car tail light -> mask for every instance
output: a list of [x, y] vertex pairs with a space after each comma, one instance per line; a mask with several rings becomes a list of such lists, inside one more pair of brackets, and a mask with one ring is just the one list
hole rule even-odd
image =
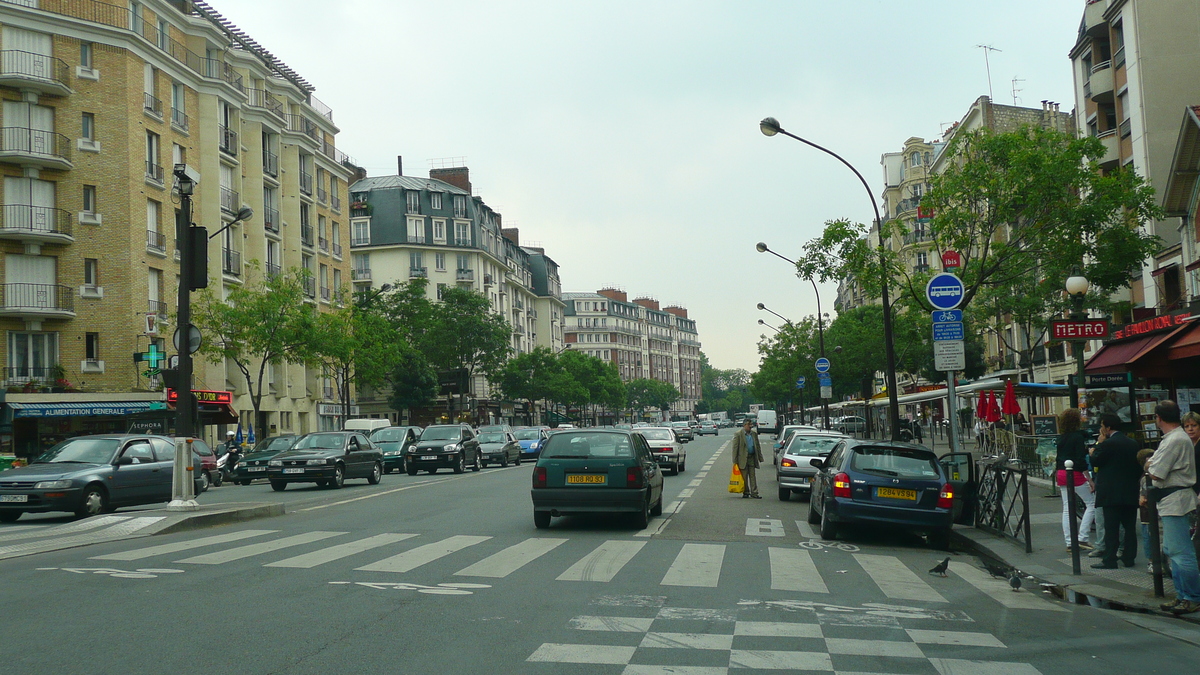
[[534, 488], [543, 488], [547, 487], [547, 471], [545, 467], [536, 467], [533, 473], [532, 486]]
[[851, 498], [850, 478], [845, 472], [836, 474], [833, 480], [833, 496], [836, 498]]
[[784, 459], [780, 462], [782, 467], [795, 467], [797, 466], [796, 462], [790, 459]]
[[954, 493], [952, 485], [946, 482], [942, 487], [938, 497], [937, 506], [938, 508], [951, 509], [953, 508], [953, 503]]
[[644, 476], [642, 468], [638, 466], [627, 468], [627, 487], [632, 488], [640, 488], [644, 487]]

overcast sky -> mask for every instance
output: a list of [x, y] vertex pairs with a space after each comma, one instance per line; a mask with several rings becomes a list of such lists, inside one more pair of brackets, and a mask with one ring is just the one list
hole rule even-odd
[[[758, 318], [776, 321], [754, 307], [759, 302], [792, 319], [817, 312], [811, 286], [796, 279], [787, 263], [753, 249], [759, 240], [793, 259], [827, 220], [845, 217], [868, 223], [873, 215], [862, 185], [837, 161], [784, 136], [763, 137], [758, 120], [774, 115], [786, 129], [840, 153], [865, 175], [877, 199], [882, 190], [881, 153], [897, 151], [911, 135], [934, 140], [990, 88], [981, 44], [990, 45], [991, 86], [997, 103], [1012, 104], [1015, 77], [1019, 104], [1039, 109], [1044, 98], [1073, 107], [1070, 59], [1085, 0], [943, 0], [641, 1], [395, 0], [213, 0], [209, 3], [316, 87], [315, 95], [333, 108], [339, 146], [374, 175], [394, 175], [401, 154], [407, 175], [426, 176], [432, 159], [464, 157], [476, 193], [520, 231], [523, 244], [543, 245], [560, 266], [564, 291], [591, 291], [609, 285], [686, 307], [697, 323], [704, 351], [715, 367], [757, 369]], [[836, 286], [821, 287], [823, 310], [832, 312]]]

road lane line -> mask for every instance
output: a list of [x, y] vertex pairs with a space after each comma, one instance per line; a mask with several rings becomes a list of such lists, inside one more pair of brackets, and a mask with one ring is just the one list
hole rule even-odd
[[734, 635], [694, 633], [648, 632], [644, 637], [638, 648], [673, 648], [728, 651], [732, 649]]
[[581, 559], [556, 578], [562, 581], [585, 581], [608, 582], [644, 547], [646, 542], [619, 540], [609, 540]]
[[330, 503], [296, 510], [295, 512], [302, 512], [322, 509], [331, 507], [389, 495], [398, 492], [461, 479], [473, 477], [472, 475], [462, 475], [464, 476], [450, 477], [442, 479], [437, 479], [406, 486], [394, 489]]
[[216, 544], [227, 543], [261, 535], [277, 533], [277, 530], [257, 530], [251, 529], [225, 534], [137, 549], [105, 555], [90, 557], [94, 560], [134, 561], [160, 555], [169, 554]]
[[989, 633], [984, 633], [953, 631], [943, 631], [912, 629], [905, 629], [911, 639], [917, 644], [935, 644], [1003, 648], [1008, 647], [993, 635]]
[[931, 602], [949, 602], [895, 556], [854, 553], [853, 556], [885, 595], [890, 599], [913, 600]]
[[275, 567], [309, 569], [319, 565], [417, 536], [416, 534], [396, 533], [384, 533], [359, 540], [329, 547], [264, 565], [264, 567]]
[[707, 544], [685, 544], [662, 580], [660, 585], [715, 588], [718, 584], [726, 546]]
[[1006, 579], [996, 579], [984, 571], [968, 564], [956, 562], [950, 562], [949, 570], [973, 586], [1005, 607], [1016, 609], [1026, 609], [1064, 612], [1069, 610], [1058, 605], [1028, 591], [1013, 592]]
[[566, 539], [537, 538], [531, 538], [509, 547], [455, 573], [456, 575], [501, 578], [505, 577], [567, 541]]
[[829, 591], [807, 550], [799, 549], [788, 549], [772, 547], [769, 551], [772, 590], [778, 590], [827, 594]]
[[702, 479], [698, 473], [697, 477], [687, 484], [689, 488], [693, 488], [697, 487], [702, 483]]
[[455, 552], [490, 539], [490, 536], [455, 535], [437, 542], [415, 548], [405, 552], [356, 569], [358, 571], [392, 572], [401, 573], [406, 572]]
[[273, 551], [314, 542], [332, 537], [347, 534], [343, 532], [315, 531], [260, 543], [247, 545], [176, 561], [178, 563], [203, 564], [222, 564]]
[[774, 519], [752, 518], [746, 518], [745, 536], [752, 536], [784, 537], [786, 535], [782, 520]]

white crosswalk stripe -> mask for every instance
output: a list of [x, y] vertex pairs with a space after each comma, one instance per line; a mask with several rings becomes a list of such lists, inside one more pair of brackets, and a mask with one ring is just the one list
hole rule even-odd
[[346, 534], [345, 532], [314, 531], [261, 543], [252, 544], [175, 561], [182, 564], [207, 564], [211, 565], [222, 564], [290, 547], [297, 546], [329, 538]]
[[726, 546], [710, 544], [685, 544], [660, 584], [670, 586], [707, 587], [715, 588], [718, 584]]
[[640, 541], [632, 541], [610, 540], [598, 547], [556, 578], [561, 581], [591, 581], [608, 582], [645, 546], [646, 542]]
[[853, 556], [888, 598], [904, 600], [912, 600], [932, 602], [948, 602], [945, 598], [894, 556], [872, 555], [857, 553]]
[[385, 533], [346, 543], [293, 557], [283, 560], [266, 564], [265, 567], [297, 568], [307, 569], [417, 536], [416, 534], [391, 533]]
[[1016, 609], [1028, 609], [1058, 611], [1064, 612], [1069, 610], [1049, 602], [1037, 595], [1026, 591], [1013, 592], [1007, 580], [994, 578], [983, 570], [967, 564], [956, 562], [950, 562], [949, 571], [960, 577], [969, 584], [1007, 608]]
[[771, 547], [769, 551], [772, 590], [778, 590], [829, 594], [828, 589], [816, 567], [809, 552], [802, 549], [788, 549]]
[[93, 557], [91, 559], [97, 560], [134, 561], [156, 556], [180, 552], [217, 544], [226, 543], [277, 532], [276, 530], [245, 530], [237, 532], [166, 544]]
[[567, 541], [566, 539], [551, 539], [531, 538], [503, 550], [455, 573], [462, 576], [476, 576], [496, 578], [503, 578]]
[[405, 552], [356, 569], [360, 571], [388, 572], [403, 573], [434, 561], [470, 546], [489, 540], [490, 536], [455, 535], [437, 542], [417, 547]]

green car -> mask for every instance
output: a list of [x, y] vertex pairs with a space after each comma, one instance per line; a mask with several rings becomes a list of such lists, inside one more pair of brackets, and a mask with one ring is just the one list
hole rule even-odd
[[404, 455], [406, 449], [414, 443], [421, 433], [421, 427], [413, 426], [396, 426], [377, 429], [369, 435], [370, 440], [383, 451], [384, 473], [406, 470]]
[[267, 471], [268, 461], [280, 453], [290, 449], [298, 439], [299, 435], [285, 435], [266, 438], [256, 444], [254, 448], [239, 461], [236, 470], [235, 482], [240, 485], [250, 485], [253, 480], [257, 478], [267, 479]]

